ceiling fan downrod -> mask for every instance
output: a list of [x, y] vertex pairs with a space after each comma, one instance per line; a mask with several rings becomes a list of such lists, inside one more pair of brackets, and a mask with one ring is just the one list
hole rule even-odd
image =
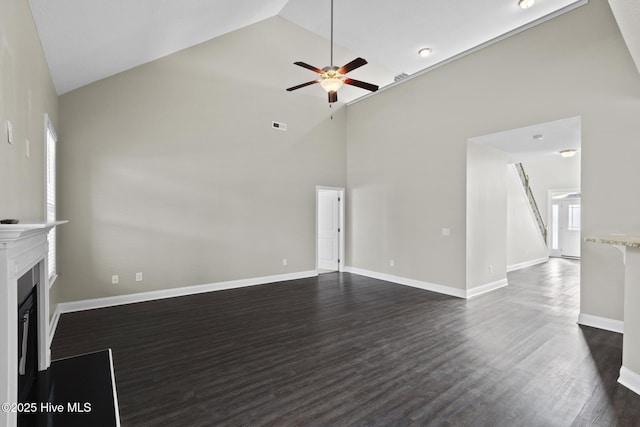
[[334, 24], [333, 20], [334, 10], [334, 1], [330, 0], [331, 7], [330, 38], [330, 65], [322, 69], [300, 61], [294, 63], [294, 64], [310, 70], [318, 74], [320, 78], [285, 89], [288, 91], [293, 91], [310, 85], [319, 83], [327, 92], [328, 96], [328, 100], [330, 104], [338, 101], [337, 91], [344, 84], [359, 87], [374, 92], [378, 90], [379, 86], [365, 82], [345, 77], [346, 74], [366, 64], [367, 60], [359, 57], [346, 64], [341, 67], [333, 66], [333, 60], [334, 38]]

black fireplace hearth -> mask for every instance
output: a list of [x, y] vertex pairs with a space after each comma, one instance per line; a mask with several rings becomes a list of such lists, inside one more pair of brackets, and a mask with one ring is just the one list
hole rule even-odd
[[[23, 403], [29, 403], [36, 402], [37, 398], [38, 354], [38, 315], [37, 286], [39, 281], [38, 274], [38, 269], [33, 269], [28, 272], [18, 280], [18, 319], [17, 323], [18, 331], [18, 402]], [[18, 424], [21, 425], [19, 415]]]

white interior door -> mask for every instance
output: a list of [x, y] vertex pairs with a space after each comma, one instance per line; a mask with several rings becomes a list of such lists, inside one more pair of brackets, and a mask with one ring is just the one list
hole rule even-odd
[[317, 207], [317, 220], [318, 228], [317, 232], [318, 238], [317, 240], [318, 268], [324, 270], [330, 270], [334, 271], [339, 270], [340, 227], [340, 192], [336, 190], [318, 190]]

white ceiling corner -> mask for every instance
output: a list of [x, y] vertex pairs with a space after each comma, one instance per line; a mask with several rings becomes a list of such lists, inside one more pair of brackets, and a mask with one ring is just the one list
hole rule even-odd
[[[34, 18], [57, 92], [62, 94], [82, 86], [277, 15], [328, 40], [330, 32], [330, 0], [75, 0], [29, 0]], [[524, 10], [517, 7], [517, 0], [487, 0], [472, 2], [465, 0], [405, 0], [399, 3], [380, 0], [334, 0], [334, 42], [343, 53], [354, 52], [368, 60], [372, 69], [388, 70], [384, 79], [372, 81], [364, 68], [355, 72], [353, 77], [383, 86], [392, 82], [393, 75], [404, 73], [412, 75], [461, 53], [575, 5], [581, 4], [585, 0], [538, 0], [534, 7]], [[345, 101], [364, 95], [365, 91], [355, 88], [351, 93], [343, 87], [340, 100]], [[320, 68], [329, 64], [329, 43], [325, 52], [315, 52], [314, 57], [327, 58], [321, 63], [311, 63]], [[416, 52], [424, 46], [433, 48], [432, 56], [423, 59]], [[335, 56], [336, 65], [343, 65], [353, 57]], [[294, 86], [302, 81], [286, 82]]]
[[287, 0], [134, 0], [97, 0], [93, 1], [77, 0], [29, 0], [34, 18], [57, 92], [62, 94], [85, 85], [255, 23], [275, 15], [282, 9]]

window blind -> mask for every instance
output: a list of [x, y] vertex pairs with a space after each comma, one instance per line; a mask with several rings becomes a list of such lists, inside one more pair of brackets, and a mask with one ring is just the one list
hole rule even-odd
[[[51, 123], [47, 117], [46, 124], [46, 222], [52, 222], [56, 221], [56, 135]], [[57, 271], [56, 266], [56, 229], [55, 227], [50, 230], [48, 237], [49, 248], [48, 257], [48, 273], [50, 278], [54, 277]]]

